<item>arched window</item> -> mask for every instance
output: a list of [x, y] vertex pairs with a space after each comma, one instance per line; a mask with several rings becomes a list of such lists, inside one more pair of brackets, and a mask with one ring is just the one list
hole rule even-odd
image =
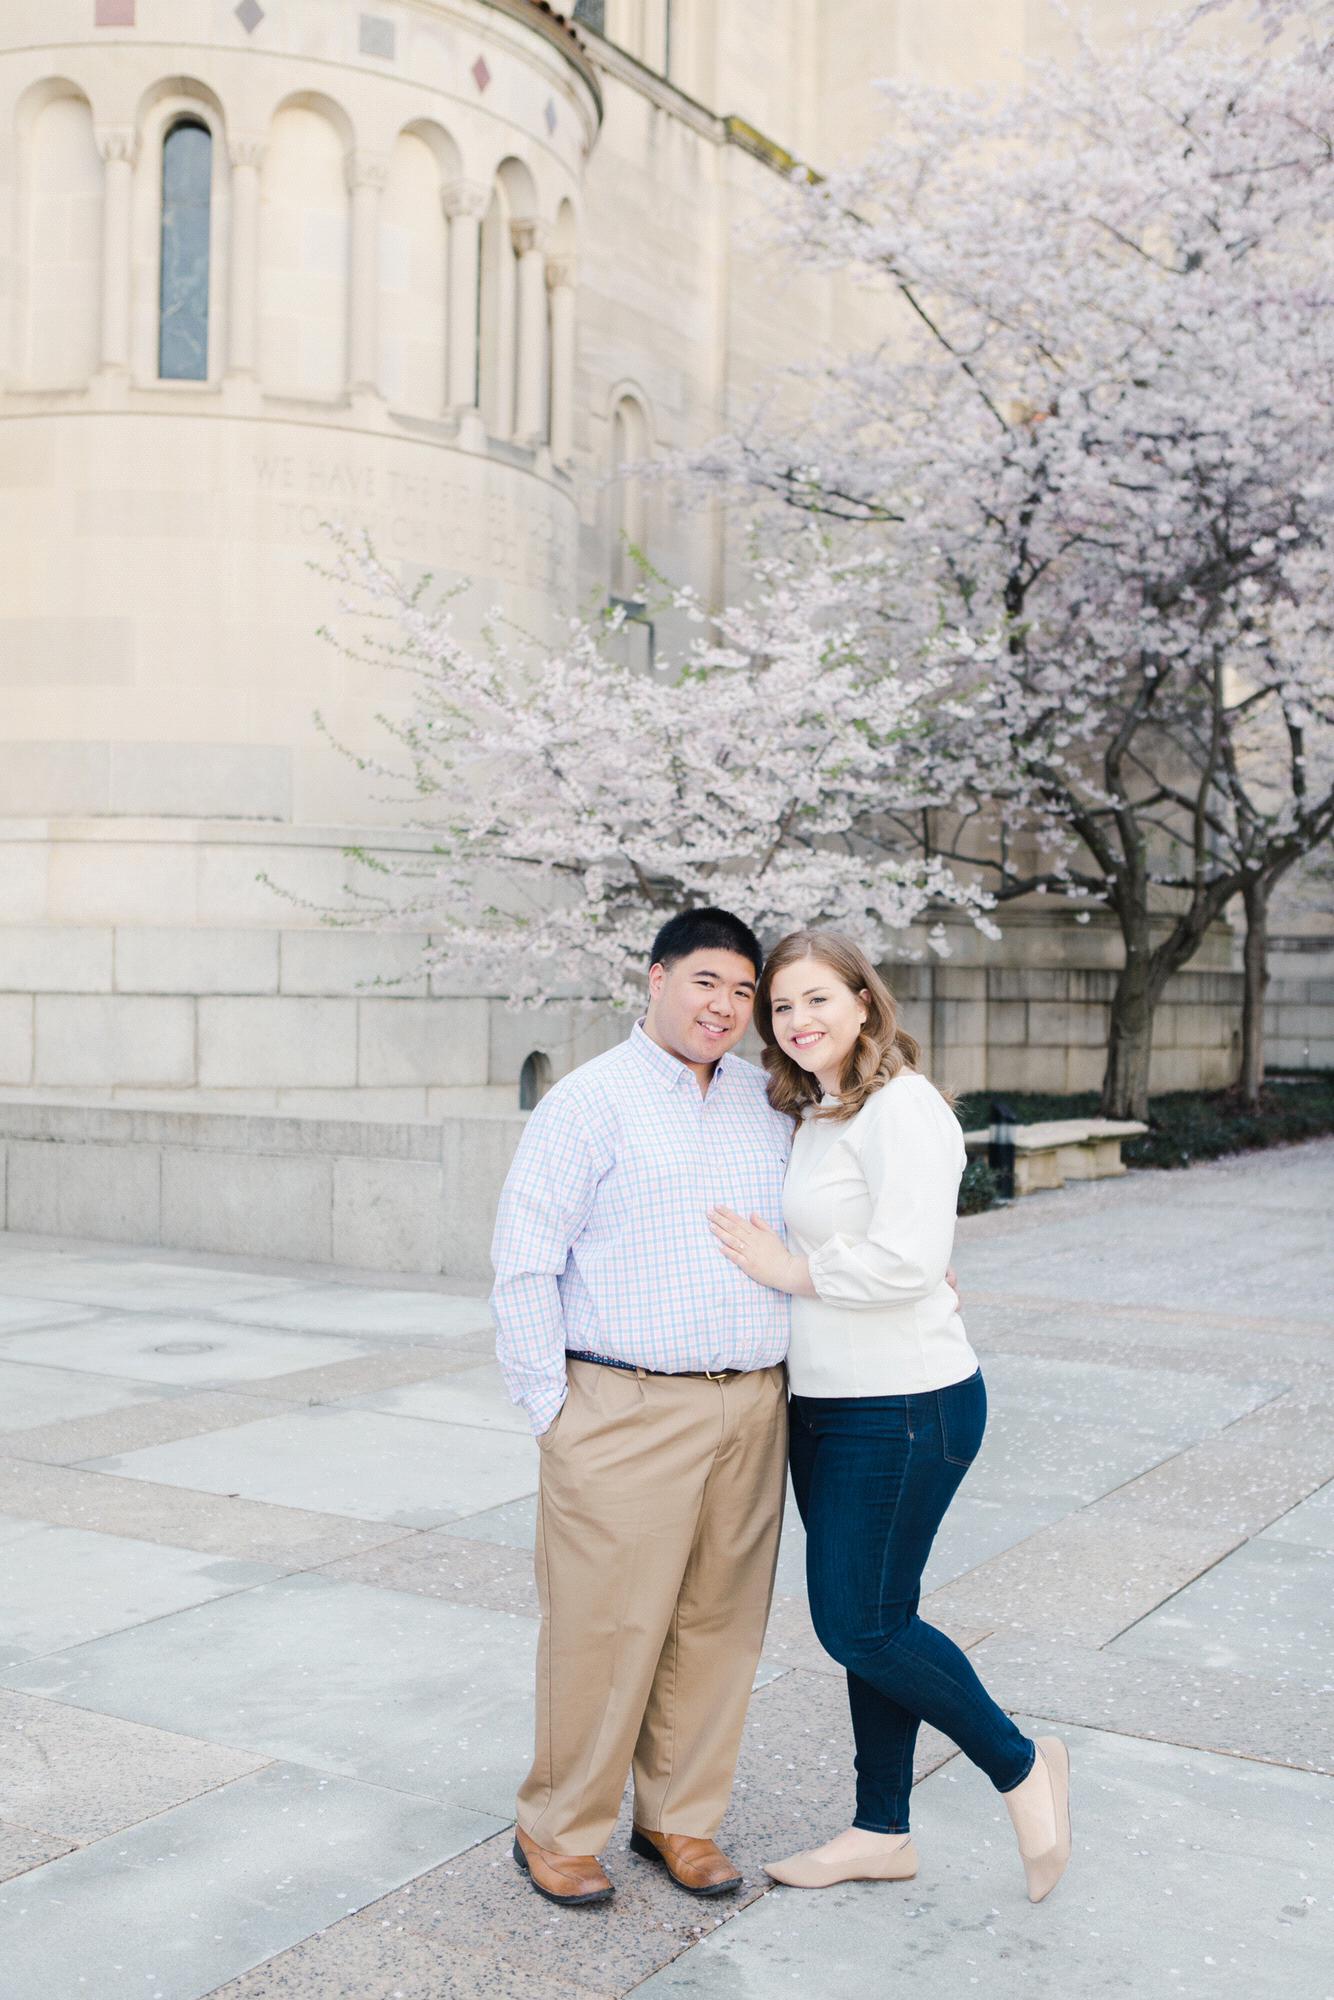
[[645, 410], [635, 396], [625, 395], [616, 403], [612, 424], [612, 584], [618, 596], [634, 597], [642, 586], [642, 570], [635, 553], [646, 554], [647, 526], [644, 484], [631, 468], [649, 457], [649, 427]]
[[104, 170], [95, 139], [91, 106], [69, 86], [53, 85], [31, 121], [28, 144], [26, 387], [46, 389], [83, 388], [98, 368], [100, 350], [100, 246], [103, 224]]
[[208, 373], [212, 159], [213, 138], [205, 124], [184, 119], [169, 129], [163, 147], [161, 227], [158, 372], [161, 379], [206, 381]]
[[539, 1051], [533, 1051], [526, 1058], [522, 1067], [519, 1084], [519, 1109], [532, 1110], [550, 1088], [552, 1081], [551, 1065], [547, 1056]]

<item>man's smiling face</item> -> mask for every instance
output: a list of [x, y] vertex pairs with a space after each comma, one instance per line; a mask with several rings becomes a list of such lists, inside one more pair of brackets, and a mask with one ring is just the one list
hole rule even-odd
[[648, 1036], [694, 1070], [714, 1063], [743, 1037], [752, 1017], [758, 971], [748, 957], [725, 949], [701, 949], [668, 965], [654, 964], [649, 973], [650, 1000], [644, 1024]]

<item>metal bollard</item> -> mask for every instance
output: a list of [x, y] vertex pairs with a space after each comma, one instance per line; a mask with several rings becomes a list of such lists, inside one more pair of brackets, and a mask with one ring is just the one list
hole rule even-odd
[[990, 1138], [988, 1152], [988, 1163], [996, 1179], [999, 1197], [1006, 1201], [1015, 1199], [1015, 1135], [1018, 1118], [1013, 1108], [996, 1099], [991, 1106]]

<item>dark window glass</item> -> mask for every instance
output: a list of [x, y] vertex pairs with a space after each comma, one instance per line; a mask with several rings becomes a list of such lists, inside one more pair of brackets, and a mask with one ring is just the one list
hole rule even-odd
[[577, 0], [573, 18], [587, 25], [600, 34], [605, 34], [605, 0]]
[[551, 1064], [547, 1056], [539, 1051], [533, 1051], [526, 1058], [522, 1067], [519, 1086], [519, 1109], [532, 1110], [551, 1086], [552, 1080]]
[[210, 214], [212, 171], [212, 137], [206, 127], [190, 122], [175, 125], [166, 136], [163, 152], [159, 372], [163, 379], [206, 380], [208, 372], [208, 334], [210, 270]]

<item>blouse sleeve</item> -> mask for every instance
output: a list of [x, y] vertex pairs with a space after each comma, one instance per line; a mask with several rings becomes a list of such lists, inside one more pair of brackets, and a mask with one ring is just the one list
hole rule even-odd
[[956, 1118], [931, 1085], [916, 1076], [889, 1082], [864, 1108], [857, 1149], [871, 1198], [871, 1215], [864, 1237], [835, 1233], [809, 1256], [810, 1278], [819, 1299], [842, 1307], [870, 1308], [928, 1297], [943, 1283], [953, 1246], [958, 1186], [965, 1153]]

